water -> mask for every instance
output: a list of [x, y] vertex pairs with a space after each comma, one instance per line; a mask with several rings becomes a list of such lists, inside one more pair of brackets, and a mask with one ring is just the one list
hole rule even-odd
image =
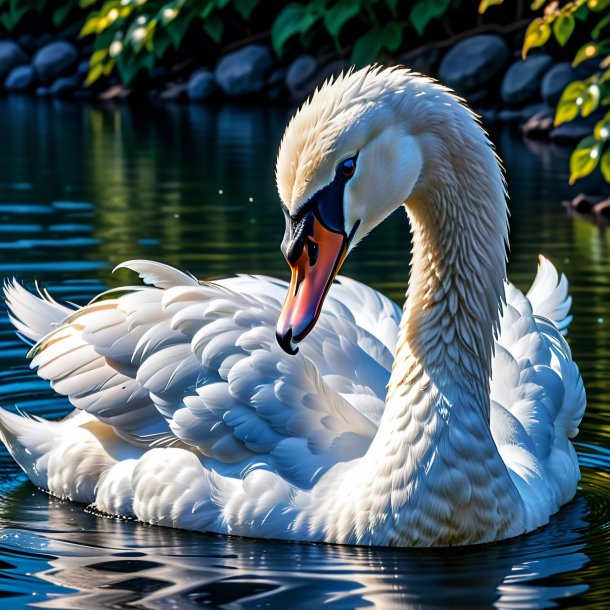
[[[293, 608], [496, 608], [600, 607], [608, 603], [610, 575], [610, 425], [606, 422], [610, 411], [610, 236], [584, 219], [568, 219], [559, 201], [566, 197], [567, 151], [541, 145], [537, 155], [507, 130], [493, 134], [508, 171], [512, 216], [511, 279], [525, 289], [534, 275], [538, 251], [550, 257], [570, 279], [574, 317], [569, 340], [588, 390], [588, 408], [577, 445], [583, 476], [578, 495], [545, 528], [515, 540], [480, 547], [422, 551], [355, 548], [253, 541], [195, 534], [94, 517], [78, 505], [49, 498], [29, 484], [3, 448], [0, 452], [0, 595], [2, 608], [19, 609], [31, 603], [44, 608]], [[274, 159], [288, 111], [281, 109], [154, 107], [102, 109], [16, 98], [0, 98], [0, 275], [14, 275], [31, 284], [36, 277], [62, 299], [83, 303], [104, 288], [134, 280], [127, 270], [111, 274], [113, 266], [129, 258], [153, 258], [187, 269], [203, 279], [239, 272], [262, 272], [287, 278], [288, 271], [278, 249], [284, 226], [274, 187]], [[400, 302], [407, 282], [406, 221], [399, 211], [360, 246], [345, 265], [345, 274], [362, 279]], [[23, 348], [3, 315], [0, 324], [0, 404], [53, 418], [64, 414], [69, 407], [27, 368]]]

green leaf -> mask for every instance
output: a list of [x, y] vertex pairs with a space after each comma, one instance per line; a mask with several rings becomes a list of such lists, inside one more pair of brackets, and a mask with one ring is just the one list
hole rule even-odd
[[238, 14], [246, 21], [249, 19], [252, 12], [256, 7], [259, 4], [260, 0], [234, 0], [234, 7]]
[[271, 30], [271, 37], [274, 50], [278, 56], [281, 56], [283, 48], [288, 39], [299, 33], [303, 34], [309, 30], [316, 22], [320, 18], [321, 14], [317, 9], [317, 5], [311, 5], [310, 10], [303, 5], [294, 3], [285, 6], [273, 24]]
[[98, 24], [99, 18], [97, 13], [93, 13], [87, 20], [81, 30], [79, 35], [81, 38], [89, 35], [97, 33]]
[[351, 59], [354, 64], [358, 66], [363, 66], [373, 62], [377, 59], [381, 50], [383, 43], [381, 32], [378, 28], [374, 28], [358, 39], [354, 45]]
[[610, 22], [610, 12], [604, 16], [592, 31], [591, 36], [594, 40], [598, 39], [605, 27], [607, 27]]
[[215, 14], [207, 19], [203, 22], [203, 28], [207, 35], [217, 44], [221, 43], [222, 36], [224, 29], [224, 22], [219, 15]]
[[172, 21], [165, 28], [172, 42], [173, 46], [177, 49], [179, 49], [195, 14], [189, 11], [185, 12], [183, 11]]
[[397, 12], [398, 0], [385, 0], [385, 4], [389, 9], [393, 17], [397, 17]]
[[100, 63], [90, 68], [89, 72], [85, 81], [85, 86], [90, 86], [100, 78], [104, 71], [104, 65]]
[[600, 162], [600, 169], [605, 181], [610, 183], [610, 148], [602, 155]]
[[108, 54], [108, 50], [105, 48], [96, 51], [92, 54], [89, 61], [89, 65], [92, 67], [100, 63], [105, 59]]
[[610, 6], [610, 0], [588, 0], [587, 5], [590, 10], [596, 12], [603, 12], [606, 8]]
[[394, 22], [391, 22], [386, 25], [381, 34], [383, 41], [383, 46], [391, 53], [396, 52], [402, 43], [403, 33], [398, 23]]
[[52, 18], [53, 24], [57, 27], [61, 26], [65, 21], [68, 16], [77, 6], [77, 2], [71, 1], [73, 2], [66, 2], [55, 10], [53, 11]]
[[360, 0], [340, 0], [333, 7], [326, 11], [324, 18], [325, 27], [332, 37], [336, 39], [339, 35], [341, 30], [347, 21], [357, 15], [360, 9]]
[[422, 36], [427, 26], [431, 20], [443, 16], [450, 4], [450, 0], [436, 0], [432, 2], [429, 0], [419, 0], [412, 9], [409, 16], [409, 20], [420, 37]]
[[593, 136], [587, 136], [580, 142], [572, 153], [570, 159], [570, 173], [569, 184], [573, 185], [575, 181], [590, 174], [597, 166], [599, 162], [599, 155], [601, 147], [601, 143], [596, 141]]
[[484, 14], [490, 6], [496, 5], [500, 5], [502, 4], [504, 0], [481, 0], [480, 5], [479, 3], [478, 11], [480, 14]]
[[610, 111], [608, 111], [604, 117], [599, 121], [597, 123], [594, 128], [593, 135], [597, 141], [607, 141], [610, 137]]
[[599, 105], [600, 97], [601, 92], [599, 87], [595, 82], [587, 87], [582, 97], [581, 110], [581, 116], [586, 117], [596, 110]]
[[610, 39], [598, 42], [591, 42], [587, 43], [580, 48], [576, 54], [572, 64], [574, 68], [586, 60], [594, 58], [604, 54], [610, 52]]
[[528, 51], [532, 48], [543, 46], [548, 40], [551, 34], [551, 27], [545, 18], [535, 18], [529, 25], [525, 33], [522, 51], [522, 56], [524, 60], [527, 55]]
[[97, 3], [97, 0], [80, 0], [79, 5], [82, 8], [88, 8], [91, 6], [92, 6]]
[[539, 10], [539, 9], [545, 4], [546, 0], [534, 0], [531, 5], [531, 9], [535, 11]]
[[583, 81], [574, 81], [565, 88], [557, 105], [556, 113], [554, 123], [556, 127], [561, 124], [572, 120], [579, 114], [583, 96], [588, 86]]
[[553, 22], [553, 32], [558, 43], [562, 46], [564, 46], [572, 34], [575, 28], [575, 18], [570, 14], [565, 14], [561, 13]]

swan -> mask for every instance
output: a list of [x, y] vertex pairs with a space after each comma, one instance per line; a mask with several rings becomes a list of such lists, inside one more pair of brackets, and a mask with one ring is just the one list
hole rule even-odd
[[[160, 263], [138, 260], [119, 265], [135, 271], [144, 283], [107, 291], [82, 308], [61, 304], [45, 292], [33, 295], [13, 279], [4, 285], [11, 319], [21, 335], [33, 342], [31, 366], [77, 409], [58, 423], [0, 411], [0, 434], [5, 445], [35, 485], [57, 497], [88, 504], [93, 511], [163, 526], [250, 537], [360, 545], [439, 546], [490, 542], [516, 536], [540, 527], [575, 494], [580, 471], [572, 443], [585, 408], [584, 386], [564, 337], [570, 320], [567, 282], [543, 256], [527, 296], [506, 280], [507, 207], [504, 181], [498, 158], [476, 117], [450, 89], [404, 68], [369, 67], [343, 74], [319, 88], [289, 121], [279, 149], [275, 174], [287, 226], [281, 248], [291, 268], [291, 284], [264, 276], [238, 276], [207, 283]], [[337, 274], [345, 257], [371, 230], [401, 205], [407, 210], [413, 246], [409, 287], [403, 311], [375, 290]]]

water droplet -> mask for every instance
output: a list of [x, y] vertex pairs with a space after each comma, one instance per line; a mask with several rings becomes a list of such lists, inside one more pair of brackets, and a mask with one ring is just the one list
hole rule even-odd
[[249, 197], [249, 202], [253, 203], [252, 202], [254, 201], [253, 197]]
[[174, 214], [174, 218], [176, 218], [176, 219], [180, 217], [180, 215], [178, 214]]
[[218, 192], [218, 194], [222, 195], [224, 193], [223, 189], [219, 189]]
[[598, 317], [597, 319], [597, 323], [599, 324], [603, 324], [604, 322], [604, 318], [602, 317]]

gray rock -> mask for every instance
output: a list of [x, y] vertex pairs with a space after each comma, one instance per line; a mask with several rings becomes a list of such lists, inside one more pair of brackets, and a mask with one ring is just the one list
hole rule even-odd
[[168, 83], [167, 87], [159, 96], [159, 100], [167, 102], [178, 102], [183, 101], [187, 99], [188, 84], [184, 83]]
[[50, 96], [50, 88], [45, 86], [39, 86], [41, 87], [37, 87], [35, 92], [37, 97], [46, 97]]
[[525, 61], [519, 59], [511, 65], [504, 76], [501, 86], [501, 96], [503, 101], [510, 106], [521, 106], [538, 98], [540, 90], [540, 82], [544, 74], [552, 63], [552, 59], [549, 55], [543, 54], [528, 55]]
[[312, 91], [310, 83], [315, 77], [318, 70], [318, 63], [313, 56], [305, 54], [298, 57], [290, 64], [287, 70], [285, 80], [285, 85], [291, 97], [295, 100], [302, 100]]
[[33, 59], [33, 66], [40, 81], [44, 84], [48, 84], [54, 81], [71, 70], [76, 66], [78, 59], [78, 53], [73, 44], [65, 41], [59, 41], [50, 43], [38, 50]]
[[0, 82], [2, 82], [11, 70], [27, 61], [27, 56], [17, 44], [12, 41], [0, 41]]
[[587, 76], [586, 71], [573, 68], [569, 62], [561, 62], [550, 68], [543, 77], [541, 85], [541, 94], [544, 101], [551, 105], [556, 105], [559, 100], [564, 89], [568, 84], [575, 80], [581, 79]]
[[478, 35], [457, 43], [442, 59], [439, 70], [439, 78], [441, 82], [463, 93], [470, 92], [482, 88], [502, 71], [509, 59], [509, 49], [507, 43], [500, 37], [496, 35]]
[[80, 62], [77, 67], [76, 74], [84, 80], [87, 76], [89, 72], [89, 61], [85, 60]]
[[263, 91], [267, 77], [273, 67], [273, 59], [270, 49], [265, 46], [252, 44], [230, 53], [221, 58], [215, 69], [215, 79], [221, 90], [229, 97], [240, 97], [259, 94]]
[[404, 65], [408, 68], [416, 72], [426, 75], [434, 76], [436, 71], [441, 54], [441, 50], [437, 47], [425, 46], [398, 56], [397, 58], [398, 62]]
[[498, 120], [507, 123], [516, 123], [521, 121], [522, 119], [521, 111], [516, 109], [508, 108], [504, 108], [498, 112], [498, 117], [497, 115]]
[[36, 43], [35, 39], [32, 35], [28, 34], [22, 34], [17, 40], [20, 47], [27, 53], [31, 53], [36, 49], [35, 43]]
[[526, 136], [534, 138], [547, 138], [553, 127], [554, 115], [554, 110], [551, 108], [546, 108], [536, 113], [527, 120], [521, 128], [522, 131]]
[[585, 118], [579, 118], [570, 122], [561, 124], [550, 132], [550, 137], [553, 142], [560, 144], [564, 144], [573, 145], [579, 142], [583, 138], [591, 134], [596, 123], [603, 117], [604, 113], [599, 110]]
[[542, 102], [531, 104], [525, 107], [519, 111], [523, 122], [527, 121], [535, 115], [543, 111], [548, 111], [549, 107], [546, 103]]
[[189, 101], [198, 102], [203, 102], [208, 100], [213, 96], [216, 89], [216, 82], [213, 73], [205, 67], [194, 72], [189, 79], [187, 87], [187, 93]]
[[287, 70], [284, 68], [277, 68], [272, 71], [267, 80], [266, 85], [266, 95], [269, 100], [279, 100], [285, 91], [284, 84]]
[[35, 79], [35, 74], [33, 68], [28, 65], [20, 66], [12, 69], [5, 81], [4, 85], [7, 90], [15, 92], [24, 92], [30, 89], [34, 85]]
[[50, 95], [58, 97], [69, 97], [80, 85], [81, 81], [79, 75], [74, 75], [67, 77], [61, 77], [53, 82], [49, 89]]

